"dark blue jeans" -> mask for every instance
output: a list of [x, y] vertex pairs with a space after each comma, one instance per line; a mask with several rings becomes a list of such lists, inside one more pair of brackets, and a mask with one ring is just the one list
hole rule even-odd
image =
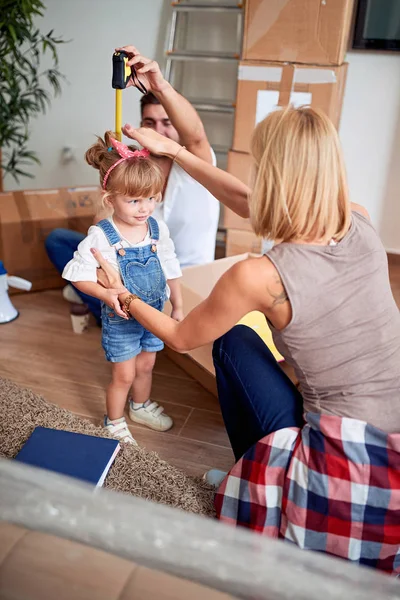
[[[59, 228], [50, 233], [45, 242], [46, 251], [50, 260], [61, 275], [67, 263], [71, 260], [78, 245], [85, 237], [85, 235], [71, 230]], [[98, 299], [82, 293], [75, 288], [80, 297], [87, 305], [90, 311], [94, 316], [98, 324], [101, 324], [101, 305]]]
[[299, 427], [303, 426], [303, 399], [296, 387], [281, 369], [269, 349], [254, 330], [244, 325], [237, 325], [214, 343], [213, 354], [220, 405], [226, 428], [236, 460], [239, 460], [248, 449], [265, 436], [282, 428], [294, 426]]

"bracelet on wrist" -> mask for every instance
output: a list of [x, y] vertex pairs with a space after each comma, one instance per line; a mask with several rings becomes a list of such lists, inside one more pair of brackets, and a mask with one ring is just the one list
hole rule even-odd
[[131, 302], [136, 299], [140, 299], [138, 295], [134, 294], [129, 294], [124, 301], [122, 306], [122, 310], [129, 316], [130, 316], [130, 312], [129, 310]]
[[176, 153], [172, 160], [172, 163], [173, 161], [174, 163], [177, 158], [180, 152], [184, 149], [186, 149], [186, 147], [185, 146], [181, 146]]

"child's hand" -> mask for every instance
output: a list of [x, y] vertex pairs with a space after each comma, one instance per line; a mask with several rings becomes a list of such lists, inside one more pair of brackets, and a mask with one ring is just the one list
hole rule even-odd
[[184, 318], [183, 309], [181, 308], [173, 308], [173, 309], [171, 313], [171, 318], [179, 322], [183, 320]]
[[118, 299], [118, 295], [121, 291], [118, 289], [105, 289], [101, 299], [102, 299], [105, 304], [115, 311], [115, 313], [127, 320], [129, 319], [128, 315], [121, 309], [120, 303]]

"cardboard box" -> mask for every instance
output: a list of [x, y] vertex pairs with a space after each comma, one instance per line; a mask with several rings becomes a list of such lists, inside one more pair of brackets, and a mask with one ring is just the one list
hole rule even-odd
[[247, 63], [241, 62], [239, 66], [233, 147], [235, 151], [249, 153], [251, 136], [256, 124], [262, 120], [271, 112], [290, 103], [295, 106], [308, 105], [321, 109], [328, 115], [336, 127], [339, 126], [348, 66], [347, 62], [340, 67], [271, 63]]
[[[251, 188], [253, 187], [253, 172], [254, 162], [251, 154], [231, 151], [228, 154], [227, 171], [239, 179]], [[244, 219], [226, 207], [224, 207], [223, 226], [226, 229], [239, 229], [251, 231], [251, 227], [249, 219]]]
[[244, 60], [278, 61], [328, 65], [341, 65], [345, 57], [351, 28], [354, 0], [246, 0], [243, 48], [242, 56]]
[[[213, 262], [205, 265], [195, 266], [183, 269], [183, 275], [181, 281], [184, 314], [185, 316], [206, 298], [210, 293], [221, 276], [231, 267], [238, 262], [256, 255], [247, 252], [240, 255], [222, 259]], [[243, 318], [239, 323], [243, 323], [253, 328], [263, 339], [279, 361], [283, 359], [273, 344], [272, 336], [264, 315], [255, 311]], [[215, 373], [212, 357], [212, 343], [205, 346], [189, 351], [186, 355], [196, 362], [197, 364], [209, 374], [214, 375]], [[165, 308], [165, 313], [170, 314], [171, 308], [169, 301]], [[169, 354], [172, 358], [174, 354]]]
[[241, 181], [247, 185], [252, 189], [254, 181], [254, 160], [251, 154], [241, 152], [231, 151], [228, 153], [227, 172], [233, 174]]
[[233, 229], [228, 229], [226, 233], [226, 256], [229, 257], [245, 253], [249, 253], [261, 254], [263, 251], [263, 240], [250, 231], [237, 230]]
[[0, 194], [0, 257], [10, 275], [19, 276], [33, 282], [32, 290], [36, 291], [58, 287], [65, 284], [47, 257], [44, 243], [48, 234], [56, 228], [66, 228], [85, 233], [93, 222], [93, 218], [100, 205], [100, 190], [96, 187], [79, 187], [79, 188], [19, 191]]

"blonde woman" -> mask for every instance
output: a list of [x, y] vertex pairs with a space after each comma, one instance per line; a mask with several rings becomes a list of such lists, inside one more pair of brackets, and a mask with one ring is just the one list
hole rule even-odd
[[[215, 340], [214, 356], [221, 409], [237, 463], [222, 482], [216, 495], [217, 516], [222, 520], [296, 543], [303, 548], [323, 551], [392, 573], [400, 573], [400, 317], [390, 289], [386, 253], [364, 209], [349, 202], [344, 165], [336, 130], [325, 115], [309, 108], [291, 109], [271, 113], [255, 130], [251, 147], [257, 169], [253, 193], [231, 176], [200, 161], [181, 146], [144, 129], [125, 128], [125, 133], [157, 154], [168, 155], [232, 210], [250, 218], [255, 232], [276, 242], [267, 255], [237, 263], [219, 280], [209, 297], [179, 323], [125, 292], [118, 297], [134, 318], [175, 350], [183, 352]], [[276, 345], [295, 370], [300, 383], [299, 390], [289, 381], [255, 332], [245, 326], [235, 326], [241, 317], [253, 309], [263, 312], [270, 323]], [[96, 257], [107, 273], [102, 275], [104, 285], [117, 288], [121, 283], [100, 256]]]

